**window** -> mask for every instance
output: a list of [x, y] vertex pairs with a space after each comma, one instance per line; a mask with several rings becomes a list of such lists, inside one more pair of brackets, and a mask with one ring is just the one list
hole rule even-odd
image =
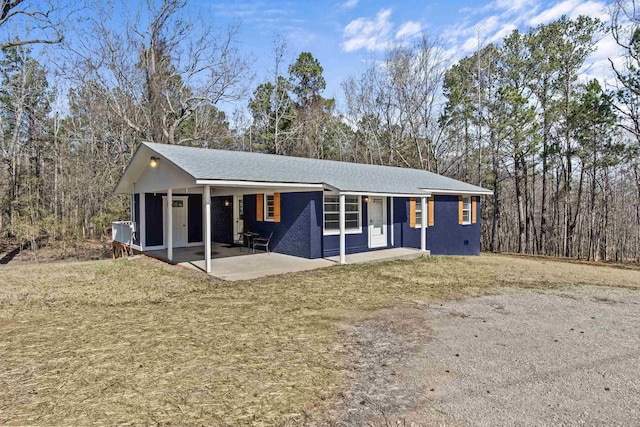
[[[421, 228], [422, 224], [422, 218], [423, 214], [422, 209], [422, 201], [420, 197], [416, 197], [414, 198], [410, 198], [410, 227]], [[432, 196], [426, 199], [426, 210], [424, 214], [427, 221], [427, 227], [431, 227], [435, 225], [434, 220], [434, 197]]]
[[176, 207], [181, 208], [185, 205], [184, 204], [183, 200], [173, 200], [172, 203], [172, 207]]
[[243, 220], [244, 214], [244, 201], [242, 196], [241, 195], [238, 199], [238, 214], [239, 220]]
[[[325, 234], [335, 234], [339, 233], [339, 195], [329, 194], [324, 194], [324, 226]], [[345, 230], [349, 232], [361, 232], [360, 223], [361, 214], [360, 210], [361, 202], [360, 196], [345, 196]]]
[[265, 210], [265, 220], [268, 221], [274, 221], [275, 207], [274, 199], [274, 195], [265, 195], [265, 204], [264, 202]]
[[260, 193], [256, 195], [256, 221], [266, 221], [281, 222], [281, 216], [280, 199], [281, 201], [280, 193], [264, 194]]
[[462, 224], [471, 224], [471, 212], [472, 208], [471, 197], [467, 196], [462, 198]]

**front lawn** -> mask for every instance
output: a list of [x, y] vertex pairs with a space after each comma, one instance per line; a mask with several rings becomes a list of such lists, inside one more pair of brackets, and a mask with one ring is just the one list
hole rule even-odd
[[309, 420], [322, 421], [323, 415], [335, 405], [337, 395], [346, 388], [347, 374], [356, 351], [343, 341], [339, 332], [346, 325], [373, 315], [377, 309], [430, 303], [489, 292], [502, 286], [536, 288], [581, 284], [640, 287], [640, 271], [635, 270], [501, 256], [485, 255], [471, 258], [438, 257], [364, 265], [340, 266], [243, 282], [229, 283], [210, 279], [203, 274], [142, 257], [130, 260], [57, 263], [0, 267], [0, 424], [89, 424], [94, 423], [247, 424], [302, 423]]

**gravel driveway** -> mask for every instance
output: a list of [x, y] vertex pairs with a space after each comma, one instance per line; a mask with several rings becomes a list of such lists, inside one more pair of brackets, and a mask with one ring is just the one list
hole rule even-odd
[[345, 331], [346, 337], [361, 350], [353, 375], [353, 389], [345, 393], [343, 405], [333, 424], [406, 425], [640, 425], [640, 290], [591, 286], [581, 286], [545, 291], [504, 290], [499, 294], [410, 309], [388, 310]]

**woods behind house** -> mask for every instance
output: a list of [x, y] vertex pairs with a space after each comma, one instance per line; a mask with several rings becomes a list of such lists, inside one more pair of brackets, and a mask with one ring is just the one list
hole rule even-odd
[[[140, 140], [425, 169], [491, 189], [494, 195], [483, 199], [483, 249], [613, 261], [640, 261], [640, 15], [634, 0], [612, 4], [610, 22], [587, 17], [565, 18], [524, 31], [515, 30], [500, 42], [487, 44], [479, 37], [477, 52], [452, 64], [438, 38], [423, 35], [417, 42], [399, 44], [343, 82], [344, 106], [325, 96], [324, 68], [311, 52], [301, 52], [292, 63], [285, 62], [290, 53], [283, 38], [274, 37], [269, 71], [252, 70], [250, 58], [242, 57], [238, 44], [239, 24], [222, 29], [211, 26], [213, 18], [180, 0], [148, 0], [135, 10], [126, 3], [96, 2], [80, 9], [72, 2], [7, 2], [0, 17], [0, 127], [0, 231], [6, 236], [33, 242], [42, 237], [64, 241], [104, 235], [113, 220], [128, 218], [129, 200], [112, 194], [116, 183]], [[622, 58], [611, 58], [610, 68], [598, 76], [587, 73], [599, 40], [610, 35], [619, 46]], [[221, 104], [237, 106], [233, 113], [222, 112]]]

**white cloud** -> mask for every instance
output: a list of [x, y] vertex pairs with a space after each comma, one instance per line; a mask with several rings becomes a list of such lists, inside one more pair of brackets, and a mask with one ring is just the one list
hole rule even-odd
[[478, 49], [478, 38], [476, 37], [470, 37], [461, 45], [461, 50], [466, 53], [469, 52], [469, 53], [473, 52]]
[[536, 0], [496, 0], [488, 5], [486, 9], [493, 10], [497, 10], [502, 12], [503, 14], [508, 15], [522, 14], [524, 12], [528, 12], [537, 7], [539, 2]]
[[499, 42], [510, 34], [516, 29], [517, 29], [517, 26], [513, 24], [506, 24], [498, 31], [492, 36], [488, 39], [488, 42], [491, 43]]
[[358, 18], [352, 21], [344, 28], [343, 37], [345, 40], [342, 44], [343, 51], [351, 52], [363, 49], [370, 51], [384, 50], [389, 47], [391, 41], [390, 36], [394, 25], [390, 22], [391, 9], [381, 9], [373, 19], [363, 18]]
[[597, 78], [601, 84], [605, 86], [613, 84], [615, 80], [615, 76], [611, 65], [611, 61], [617, 69], [621, 69], [624, 63], [623, 51], [610, 34], [608, 34], [596, 43], [596, 50], [586, 61], [581, 78], [582, 82], [588, 79]]
[[556, 20], [562, 16], [570, 13], [578, 4], [579, 0], [566, 0], [559, 3], [550, 8], [543, 11], [539, 14], [531, 19], [530, 19], [528, 23], [533, 26], [550, 22]]
[[491, 33], [498, 29], [501, 26], [500, 17], [495, 15], [492, 15], [478, 22], [475, 26], [477, 30], [483, 33]]
[[400, 26], [400, 27], [396, 33], [395, 38], [398, 39], [407, 39], [415, 37], [422, 33], [422, 26], [420, 23], [413, 21], [409, 21]]
[[356, 7], [358, 5], [359, 1], [360, 0], [348, 0], [343, 3], [339, 4], [339, 8], [344, 9], [352, 9]]
[[466, 55], [470, 54], [490, 43], [499, 43], [514, 30], [519, 29], [524, 32], [528, 31], [529, 27], [553, 21], [559, 19], [562, 15], [566, 15], [570, 18], [575, 18], [580, 15], [585, 15], [607, 21], [606, 0], [550, 0], [547, 8], [543, 9], [539, 0], [494, 0], [487, 4], [473, 8], [465, 8], [463, 19], [452, 26], [445, 28], [440, 35], [450, 51], [456, 52], [455, 59], [459, 59]]
[[351, 52], [363, 49], [370, 51], [379, 51], [387, 49], [393, 45], [404, 44], [409, 40], [417, 37], [422, 34], [424, 27], [422, 23], [410, 20], [397, 25], [391, 19], [392, 11], [389, 7], [381, 10], [372, 18], [360, 17], [350, 22], [343, 30], [343, 38], [342, 49], [346, 52]]
[[588, 1], [579, 5], [573, 10], [569, 16], [572, 18], [575, 18], [581, 15], [589, 16], [593, 18], [597, 18], [603, 21], [607, 21], [609, 18], [609, 16], [606, 5], [600, 2]]

